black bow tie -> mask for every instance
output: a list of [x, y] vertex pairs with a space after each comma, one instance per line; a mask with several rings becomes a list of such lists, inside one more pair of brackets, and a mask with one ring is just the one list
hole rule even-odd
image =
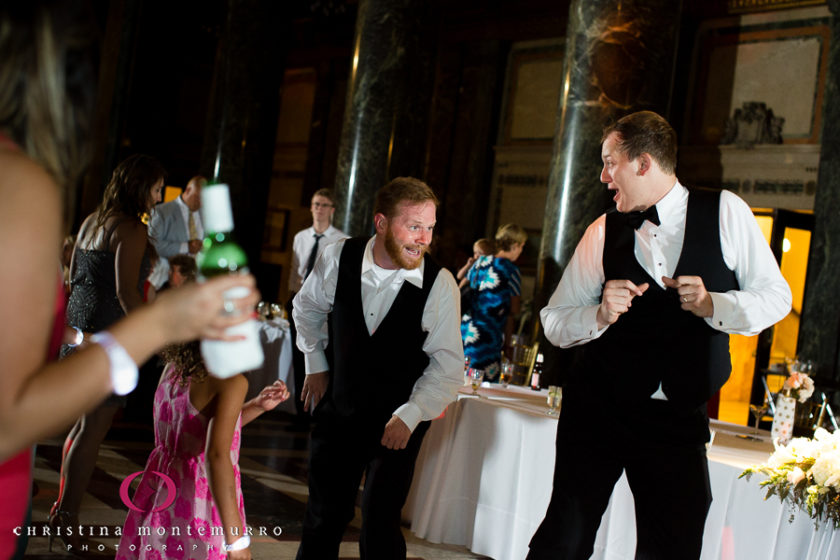
[[646, 219], [656, 225], [660, 225], [660, 221], [655, 204], [644, 211], [632, 211], [627, 214], [627, 224], [637, 230], [641, 227]]

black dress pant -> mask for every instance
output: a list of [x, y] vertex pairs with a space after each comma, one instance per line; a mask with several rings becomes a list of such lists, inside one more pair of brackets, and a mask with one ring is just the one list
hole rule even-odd
[[[646, 431], [653, 427], [642, 421], [642, 430], [636, 422], [614, 423], [609, 429], [589, 430], [584, 422], [592, 423], [592, 410], [588, 416], [574, 414], [574, 404], [569, 402], [569, 414], [558, 423], [553, 491], [545, 517], [530, 543], [529, 560], [588, 560], [592, 554], [595, 537], [616, 482], [624, 471], [634, 498], [637, 535], [636, 560], [690, 560], [700, 557], [705, 520], [712, 500], [705, 445], [694, 441], [680, 443], [675, 437], [661, 438]], [[677, 431], [675, 425], [685, 421], [688, 432], [696, 429], [697, 418], [679, 418], [667, 413], [668, 403], [658, 401], [651, 404], [654, 416], [662, 409], [662, 421], [668, 423], [668, 431]]]
[[309, 472], [309, 498], [307, 504], [300, 547], [297, 554], [297, 560], [328, 560], [337, 558], [342, 537], [347, 526], [354, 517], [357, 495], [363, 474], [365, 481], [361, 502], [362, 522], [360, 542], [360, 558], [364, 560], [398, 560], [406, 557], [406, 546], [400, 527], [401, 511], [410, 489], [416, 457], [429, 423], [424, 421], [416, 427], [405, 450], [388, 450], [380, 444], [385, 422], [342, 417], [330, 415], [319, 419], [312, 432], [310, 447]]

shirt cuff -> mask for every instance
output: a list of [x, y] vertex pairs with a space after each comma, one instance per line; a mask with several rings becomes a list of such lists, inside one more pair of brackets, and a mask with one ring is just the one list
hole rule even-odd
[[584, 326], [589, 328], [585, 335], [587, 336], [581, 338], [592, 340], [599, 338], [609, 327], [609, 325], [607, 325], [602, 328], [598, 329], [597, 315], [600, 305], [593, 306], [590, 306], [584, 313]]
[[713, 305], [713, 315], [704, 319], [709, 326], [716, 330], [726, 332], [730, 327], [726, 319], [734, 316], [732, 315], [737, 311], [736, 306], [736, 300], [734, 296], [726, 293], [709, 292]]
[[399, 417], [406, 425], [412, 433], [422, 419], [422, 412], [416, 404], [408, 402], [398, 408], [393, 414]]
[[187, 242], [182, 242], [180, 245], [180, 254], [188, 254], [189, 252], [189, 243]]
[[307, 374], [324, 372], [329, 370], [329, 365], [326, 356], [324, 352], [316, 350], [316, 351], [304, 355], [305, 367], [305, 373]]

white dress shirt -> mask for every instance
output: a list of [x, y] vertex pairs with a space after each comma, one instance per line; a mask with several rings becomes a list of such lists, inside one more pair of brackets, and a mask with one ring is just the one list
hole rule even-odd
[[[731, 334], [754, 335], [782, 319], [790, 311], [792, 298], [790, 289], [748, 205], [732, 192], [723, 190], [720, 199], [719, 223], [722, 253], [726, 266], [734, 272], [740, 289], [721, 293], [710, 293], [714, 307], [713, 316], [704, 319], [711, 328]], [[559, 347], [566, 348], [583, 344], [601, 336], [609, 326], [599, 330], [596, 318], [605, 279], [602, 259], [605, 233], [605, 214], [588, 227], [547, 306], [541, 310], [540, 315], [547, 339]], [[682, 249], [688, 198], [688, 190], [678, 182], [656, 205], [661, 223], [658, 227], [647, 220], [635, 233], [635, 258], [648, 274], [663, 288], [662, 276], [673, 277]]]
[[[458, 389], [462, 384], [464, 356], [460, 333], [460, 293], [452, 275], [447, 269], [441, 269], [432, 286], [423, 311], [421, 328], [428, 333], [422, 349], [430, 358], [429, 364], [415, 384], [408, 401], [393, 412], [413, 431], [419, 421], [435, 419], [454, 398]], [[340, 256], [344, 244], [342, 240], [325, 248], [316, 262], [312, 272], [293, 302], [293, 316], [297, 329], [297, 347], [304, 353], [307, 374], [328, 371], [328, 366], [325, 351], [328, 341], [327, 319], [334, 305]], [[372, 335], [386, 316], [405, 280], [422, 289], [425, 261], [419, 268], [412, 270], [388, 270], [375, 265], [373, 257], [374, 236], [367, 244], [363, 255], [361, 283], [362, 306], [368, 331]]]
[[[313, 226], [297, 232], [293, 240], [293, 252], [288, 285], [289, 292], [296, 292], [300, 291], [304, 278], [309, 257], [315, 242], [315, 236], [317, 233]], [[331, 225], [322, 233], [323, 237], [320, 239], [316, 259], [323, 253], [325, 247], [340, 240], [350, 237], [342, 231]]]
[[[183, 217], [188, 239], [190, 238], [189, 225], [190, 214], [192, 213], [197, 234], [195, 238], [200, 240], [204, 238], [204, 231], [200, 216], [200, 211], [191, 211], [181, 197], [180, 195], [176, 199], [177, 203]], [[182, 254], [189, 254], [189, 246], [188, 241], [182, 244], [181, 251]]]

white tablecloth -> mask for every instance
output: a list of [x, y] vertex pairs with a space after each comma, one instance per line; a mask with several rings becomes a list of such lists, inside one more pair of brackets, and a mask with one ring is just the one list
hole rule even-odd
[[[431, 542], [464, 545], [472, 551], [499, 560], [522, 560], [527, 554], [529, 540], [543, 518], [550, 497], [555, 454], [556, 418], [545, 415], [545, 389], [540, 393], [517, 387], [508, 389], [479, 389], [487, 398], [464, 397], [449, 407], [444, 418], [434, 421], [420, 451], [411, 494], [403, 512], [415, 534]], [[788, 523], [791, 511], [774, 497], [766, 501], [757, 476], [748, 482], [737, 478], [745, 467], [766, 460], [773, 448], [769, 441], [748, 441], [736, 436], [748, 430], [741, 426], [714, 422], [715, 437], [708, 455], [713, 498], [705, 529], [702, 559], [707, 560], [840, 560], [840, 532], [824, 526], [815, 531], [812, 519], [798, 511], [793, 523]], [[635, 523], [632, 495], [623, 475], [616, 487], [598, 533], [592, 560], [633, 560], [635, 545]], [[675, 488], [675, 499], [679, 499], [679, 490]]]
[[260, 337], [265, 357], [263, 367], [257, 370], [245, 374], [249, 381], [249, 387], [246, 400], [253, 398], [266, 386], [279, 379], [285, 382], [291, 394], [290, 398], [278, 405], [276, 409], [294, 414], [296, 412], [294, 404], [294, 379], [292, 367], [292, 358], [291, 337], [288, 322], [282, 319], [276, 319], [269, 321], [259, 321]]

